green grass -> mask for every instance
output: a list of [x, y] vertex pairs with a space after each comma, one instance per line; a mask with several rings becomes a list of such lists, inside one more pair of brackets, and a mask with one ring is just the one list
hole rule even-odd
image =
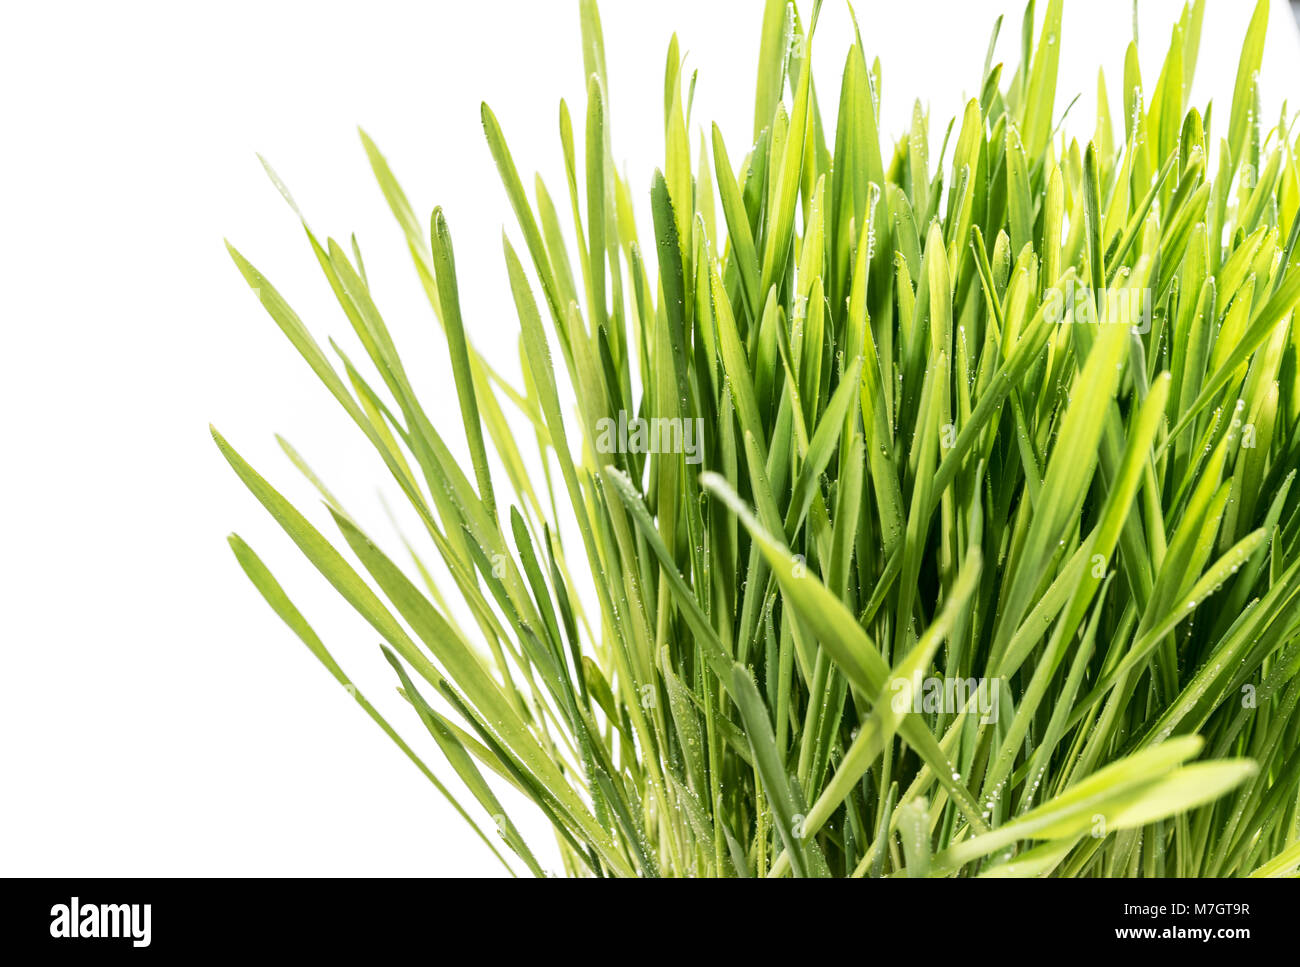
[[[1099, 76], [1096, 134], [1086, 146], [1062, 134], [1055, 112], [1062, 0], [1025, 13], [1020, 67], [988, 63], [980, 92], [936, 145], [919, 103], [909, 132], [881, 151], [879, 63], [852, 37], [834, 117], [808, 71], [817, 17], [769, 0], [762, 20], [753, 145], [727, 148], [717, 128], [692, 142], [691, 91], [674, 38], [664, 78], [665, 160], [649, 189], [653, 225], [639, 225], [613, 153], [602, 35], [594, 1], [579, 4], [588, 87], [585, 117], [560, 110], [567, 185], [528, 193], [492, 111], [482, 107], [486, 140], [518, 222], [505, 239], [506, 274], [518, 312], [519, 380], [497, 374], [466, 335], [447, 220], [415, 213], [371, 139], [362, 142], [446, 337], [462, 420], [432, 421], [372, 298], [358, 248], [307, 236], [366, 358], [326, 351], [261, 272], [230, 250], [262, 304], [373, 448], [423, 528], [401, 548], [382, 550], [286, 447], [326, 500], [328, 538], [213, 431], [232, 468], [324, 578], [374, 627], [408, 713], [391, 725], [362, 696], [253, 550], [232, 535], [236, 558], [273, 609], [515, 872], [544, 873], [497, 793], [512, 787], [553, 826], [565, 874], [607, 876], [1170, 876], [1293, 875], [1300, 860], [1300, 489], [1300, 337], [1292, 316], [1300, 297], [1300, 166], [1286, 113], [1261, 109], [1256, 82], [1269, 3], [1261, 1], [1242, 46], [1234, 97], [1198, 111], [1184, 102], [1196, 62], [1204, 0], [1187, 5], [1159, 74], [1143, 78], [1132, 46], [1119, 87]], [[625, 418], [703, 420], [702, 464], [682, 452], [603, 452], [601, 426]], [[988, 683], [988, 691], [933, 704], [932, 681]], [[1148, 297], [1149, 317], [1125, 315], [1118, 296]], [[576, 247], [566, 249], [561, 221], [571, 211]], [[1080, 312], [1058, 325], [1067, 297]]]

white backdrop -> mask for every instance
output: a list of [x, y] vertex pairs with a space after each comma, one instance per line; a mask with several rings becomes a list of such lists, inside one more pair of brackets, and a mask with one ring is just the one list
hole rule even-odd
[[[501, 227], [514, 225], [481, 134], [479, 100], [493, 105], [523, 173], [538, 167], [561, 196], [557, 99], [584, 104], [576, 0], [468, 3], [162, 3], [9, 5], [0, 38], [5, 146], [0, 155], [0, 267], [3, 289], [0, 611], [0, 875], [359, 875], [496, 874], [493, 860], [431, 788], [268, 610], [235, 565], [223, 537], [235, 528], [255, 546], [363, 689], [418, 741], [420, 729], [396, 697], [374, 633], [342, 605], [232, 475], [207, 435], [209, 420], [299, 505], [315, 506], [313, 493], [274, 446], [273, 431], [286, 435], [380, 540], [392, 541], [374, 490], [386, 473], [247, 290], [222, 248], [228, 236], [280, 289], [318, 335], [350, 336], [294, 218], [263, 174], [253, 152], [269, 157], [320, 235], [358, 235], [380, 306], [452, 441], [461, 437], [447, 358], [398, 232], [371, 177], [354, 128], [361, 123], [386, 152], [420, 216], [442, 203], [452, 226], [470, 337], [510, 375], [518, 372], [500, 245]], [[662, 72], [672, 28], [699, 74], [694, 121], [718, 120], [736, 159], [749, 137], [761, 1], [663, 0], [653, 5], [607, 0], [603, 7], [615, 152], [638, 187], [662, 161]], [[993, 15], [1008, 12], [999, 55], [1015, 64], [1021, 3], [860, 0], [855, 6], [869, 53], [882, 57], [885, 131], [899, 134], [919, 96], [941, 124], [976, 90]], [[1067, 0], [1057, 109], [1082, 92], [1072, 116], [1089, 131], [1097, 63], [1108, 65], [1113, 110], [1132, 17], [1129, 0]], [[1214, 95], [1226, 111], [1251, 2], [1209, 0], [1194, 103]], [[1276, 0], [1261, 80], [1270, 117], [1285, 96], [1300, 106], [1300, 37], [1285, 3]], [[814, 45], [828, 124], [851, 31], [843, 0], [827, 0]], [[1154, 0], [1141, 4], [1142, 60], [1151, 84], [1180, 3]]]

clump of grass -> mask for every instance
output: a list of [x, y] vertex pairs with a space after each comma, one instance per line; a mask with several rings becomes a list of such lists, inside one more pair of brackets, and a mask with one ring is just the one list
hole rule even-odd
[[[232, 536], [237, 559], [278, 614], [514, 870], [543, 871], [493, 789], [512, 786], [553, 824], [566, 872], [577, 875], [936, 875], [1195, 876], [1292, 874], [1300, 860], [1300, 518], [1294, 472], [1300, 459], [1299, 168], [1287, 118], [1268, 128], [1256, 85], [1268, 5], [1261, 1], [1244, 41], [1232, 104], [1201, 112], [1184, 103], [1197, 58], [1203, 0], [1187, 5], [1154, 85], [1129, 47], [1116, 126], [1101, 77], [1095, 137], [1085, 146], [1059, 132], [1054, 111], [1062, 0], [1025, 12], [1021, 66], [987, 65], [980, 90], [934, 152], [919, 104], [907, 135], [883, 153], [877, 120], [882, 78], [858, 36], [849, 44], [833, 128], [810, 81], [809, 52], [818, 16], [769, 0], [762, 20], [753, 145], [733, 155], [716, 129], [694, 149], [688, 134], [691, 99], [674, 38], [664, 75], [666, 160], [649, 187], [653, 226], [636, 225], [630, 187], [613, 164], [601, 26], [593, 1], [579, 4], [588, 87], [584, 118], [562, 106], [560, 128], [577, 249], [565, 249], [559, 207], [540, 179], [530, 199], [492, 111], [483, 106], [484, 132], [519, 224], [505, 242], [505, 270], [518, 311], [521, 382], [502, 379], [466, 337], [447, 221], [417, 216], [374, 143], [363, 143], [446, 337], [463, 423], [433, 424], [375, 305], [358, 250], [307, 238], [368, 359], [327, 354], [264, 275], [230, 250], [261, 302], [374, 449], [424, 527], [409, 547], [439, 557], [474, 625], [459, 624], [418, 556], [411, 576], [322, 488], [339, 540], [329, 540], [214, 432], [229, 464], [313, 564], [378, 633], [420, 739], [405, 740], [361, 695], [252, 549]], [[685, 445], [638, 446], [624, 438], [628, 423], [703, 432], [695, 463]], [[443, 435], [464, 433], [473, 466], [457, 466]], [[538, 453], [526, 456], [507, 414], [531, 427]]]

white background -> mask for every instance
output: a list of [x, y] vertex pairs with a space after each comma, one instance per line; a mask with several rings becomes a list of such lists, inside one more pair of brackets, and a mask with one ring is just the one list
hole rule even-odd
[[[584, 113], [577, 1], [462, 3], [9, 4], [0, 31], [0, 89], [4, 90], [0, 188], [2, 462], [0, 550], [0, 875], [352, 875], [495, 874], [499, 867], [425, 782], [263, 604], [236, 566], [223, 537], [235, 528], [257, 548], [363, 690], [418, 742], [419, 726], [401, 705], [372, 631], [346, 609], [231, 474], [207, 434], [210, 421], [300, 506], [317, 507], [314, 494], [275, 447], [272, 432], [284, 433], [382, 542], [393, 543], [375, 492], [386, 472], [249, 293], [222, 248], [227, 236], [279, 287], [317, 335], [355, 345], [294, 218], [263, 174], [254, 151], [273, 162], [319, 235], [358, 235], [377, 300], [450, 441], [462, 436], [446, 356], [397, 229], [370, 174], [354, 128], [362, 124], [386, 152], [421, 218], [442, 203], [452, 227], [470, 336], [511, 377], [519, 372], [500, 247], [501, 226], [514, 226], [481, 133], [478, 101], [492, 103], [523, 174], [539, 168], [564, 210], [557, 122], [559, 96]], [[640, 197], [662, 155], [663, 60], [672, 27], [700, 76], [693, 122], [719, 121], [734, 160], [746, 153], [762, 2], [605, 2], [603, 9], [615, 149]], [[993, 15], [1008, 12], [998, 56], [1015, 66], [1021, 4], [858, 0], [865, 46], [883, 61], [885, 132], [899, 135], [918, 96], [943, 124], [977, 88]], [[1131, 33], [1131, 3], [1067, 0], [1057, 109], [1082, 92], [1071, 117], [1090, 132], [1097, 64], [1106, 63], [1115, 111], [1122, 54]], [[1252, 2], [1209, 0], [1194, 103], [1216, 96], [1221, 127]], [[1300, 42], [1289, 9], [1276, 2], [1261, 81], [1270, 118], [1286, 95], [1300, 107]], [[832, 124], [840, 69], [852, 34], [843, 0], [827, 0], [814, 46], [823, 110]], [[1140, 21], [1144, 70], [1150, 87], [1180, 3], [1146, 0]]]

